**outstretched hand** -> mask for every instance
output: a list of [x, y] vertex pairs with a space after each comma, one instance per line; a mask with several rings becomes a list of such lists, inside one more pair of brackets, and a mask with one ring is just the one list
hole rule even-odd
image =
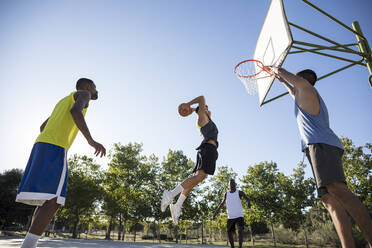
[[105, 147], [101, 144], [93, 140], [89, 142], [89, 146], [90, 144], [95, 150], [94, 155], [97, 156], [101, 156], [99, 157], [106, 156], [106, 151]]
[[281, 82], [283, 83], [286, 82], [283, 78], [278, 75], [274, 76]]
[[275, 72], [273, 73], [277, 76], [279, 72], [279, 67], [273, 66], [268, 66], [272, 72]]

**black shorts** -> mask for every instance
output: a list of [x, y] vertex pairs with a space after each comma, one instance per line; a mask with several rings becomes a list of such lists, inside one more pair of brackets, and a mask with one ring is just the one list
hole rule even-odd
[[325, 186], [333, 182], [341, 181], [346, 183], [346, 181], [342, 165], [343, 150], [338, 147], [322, 143], [316, 143], [314, 144], [309, 144], [305, 151], [307, 157], [311, 165], [313, 173], [317, 186], [318, 197], [320, 197], [328, 192]]
[[235, 232], [235, 225], [237, 224], [239, 229], [244, 229], [244, 218], [242, 217], [237, 217], [239, 218], [229, 219], [227, 221], [227, 232]]
[[217, 147], [209, 143], [203, 143], [196, 149], [198, 150], [197, 155], [196, 164], [193, 170], [193, 173], [199, 170], [203, 170], [206, 174], [213, 175], [215, 171], [216, 163], [216, 161], [218, 157]]

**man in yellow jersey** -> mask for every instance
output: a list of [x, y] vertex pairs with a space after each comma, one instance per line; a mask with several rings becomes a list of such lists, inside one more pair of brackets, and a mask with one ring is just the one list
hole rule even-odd
[[64, 205], [66, 193], [68, 171], [67, 158], [67, 152], [74, 140], [79, 130], [80, 130], [88, 142], [95, 150], [95, 155], [101, 157], [107, 154], [104, 146], [94, 140], [91, 135], [84, 118], [90, 100], [96, 100], [98, 97], [98, 92], [95, 85], [91, 79], [82, 78], [77, 81], [76, 86], [77, 91], [75, 91], [58, 102], [49, 118], [40, 127], [41, 132], [34, 145], [31, 154], [18, 190], [16, 201], [26, 204], [37, 206], [34, 213], [30, 228], [22, 244], [22, 248], [35, 248], [39, 238], [55, 214], [60, 205]]

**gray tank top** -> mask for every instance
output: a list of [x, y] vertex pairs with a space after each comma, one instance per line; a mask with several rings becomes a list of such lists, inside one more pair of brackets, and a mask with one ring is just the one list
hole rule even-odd
[[319, 114], [315, 115], [310, 114], [305, 111], [299, 107], [295, 100], [295, 114], [297, 121], [301, 137], [301, 147], [302, 151], [306, 149], [309, 144], [319, 143], [323, 143], [334, 146], [338, 147], [343, 150], [343, 146], [336, 134], [332, 131], [329, 124], [329, 120], [328, 111], [326, 106], [321, 96], [317, 93], [320, 105], [320, 110]]
[[201, 144], [207, 143], [210, 140], [214, 140], [216, 143], [218, 148], [218, 140], [217, 142], [218, 135], [218, 131], [217, 127], [213, 121], [209, 118], [209, 122], [205, 125], [199, 129], [202, 136], [203, 136], [203, 140]]

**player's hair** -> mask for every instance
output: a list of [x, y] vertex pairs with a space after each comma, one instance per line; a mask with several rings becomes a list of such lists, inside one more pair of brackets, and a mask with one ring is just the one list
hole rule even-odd
[[317, 80], [317, 76], [315, 72], [314, 71], [309, 69], [304, 69], [306, 70], [303, 70], [295, 74], [307, 80], [310, 84], [314, 86]]
[[87, 84], [93, 85], [91, 84], [95, 83], [91, 80], [87, 78], [81, 78], [77, 81], [76, 85], [76, 89], [78, 90], [83, 89], [83, 87]]
[[[199, 107], [200, 106], [196, 107], [195, 112], [198, 113], [199, 111]], [[205, 106], [208, 108], [208, 105]]]

